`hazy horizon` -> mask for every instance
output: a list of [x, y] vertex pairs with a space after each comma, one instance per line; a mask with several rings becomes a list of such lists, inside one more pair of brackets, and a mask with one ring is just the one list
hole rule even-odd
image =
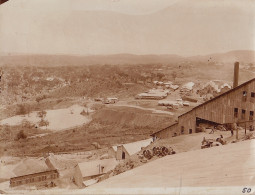
[[9, 1], [0, 6], [0, 55], [20, 53], [26, 54], [71, 55], [85, 56], [96, 55], [130, 54], [139, 55], [177, 55], [186, 57], [191, 56], [221, 53], [237, 50], [255, 50], [255, 15], [253, 11], [255, 7], [254, 1], [228, 0], [221, 1], [217, 0], [197, 0], [193, 1], [181, 0], [141, 0], [137, 1], [133, 0], [21, 0], [17, 1]]
[[121, 55], [125, 55], [144, 56], [169, 56], [167, 55], [172, 56], [170, 55], [186, 58], [198, 56], [204, 56], [221, 54], [225, 54], [233, 52], [254, 52], [255, 55], [255, 50], [231, 50], [229, 51], [221, 52], [209, 53], [205, 54], [189, 55], [185, 56], [185, 55], [171, 53], [165, 54], [154, 54], [152, 53], [148, 54], [144, 54], [126, 53], [122, 53], [104, 54], [77, 54], [59, 53], [50, 54], [48, 53], [19, 53], [13, 52], [0, 53], [0, 56], [23, 56], [38, 55], [46, 55], [55, 56], [53, 55], [60, 56], [75, 56], [79, 57], [94, 56], [108, 56]]

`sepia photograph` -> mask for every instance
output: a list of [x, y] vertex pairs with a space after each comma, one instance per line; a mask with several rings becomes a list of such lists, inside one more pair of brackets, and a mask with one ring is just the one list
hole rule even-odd
[[0, 0], [0, 194], [63, 195], [67, 194], [104, 195], [154, 194], [179, 195], [242, 195], [255, 194], [255, 0]]

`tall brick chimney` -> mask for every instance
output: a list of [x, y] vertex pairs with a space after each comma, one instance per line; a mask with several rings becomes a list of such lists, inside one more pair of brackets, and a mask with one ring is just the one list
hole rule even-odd
[[239, 62], [235, 62], [234, 67], [234, 73], [233, 84], [233, 88], [237, 87], [238, 85], [239, 70]]
[[8, 1], [9, 0], [0, 0], [0, 5]]

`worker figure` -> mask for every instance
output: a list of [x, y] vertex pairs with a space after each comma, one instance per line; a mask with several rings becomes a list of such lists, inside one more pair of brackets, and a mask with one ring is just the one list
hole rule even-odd
[[231, 135], [232, 137], [234, 133], [232, 127], [230, 131], [231, 131]]
[[237, 128], [237, 127], [236, 123], [232, 123], [230, 127], [231, 135], [232, 137], [234, 134], [234, 130], [238, 129]]
[[202, 144], [203, 145], [206, 141], [205, 137], [203, 137]]
[[214, 126], [209, 134], [214, 134], [215, 128], [216, 130], [216, 126]]
[[254, 131], [254, 128], [251, 124], [250, 127], [249, 131], [250, 129], [250, 131]]

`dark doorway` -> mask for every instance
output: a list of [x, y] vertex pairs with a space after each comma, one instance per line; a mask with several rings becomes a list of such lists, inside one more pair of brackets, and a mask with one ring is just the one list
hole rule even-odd
[[211, 121], [203, 119], [196, 117], [196, 125], [197, 127], [201, 125], [205, 127], [205, 128], [213, 126], [216, 126], [220, 124], [212, 121]]
[[192, 134], [192, 129], [189, 129], [189, 134]]
[[125, 152], [122, 152], [122, 159], [125, 159]]
[[184, 126], [181, 126], [181, 134], [184, 134]]

